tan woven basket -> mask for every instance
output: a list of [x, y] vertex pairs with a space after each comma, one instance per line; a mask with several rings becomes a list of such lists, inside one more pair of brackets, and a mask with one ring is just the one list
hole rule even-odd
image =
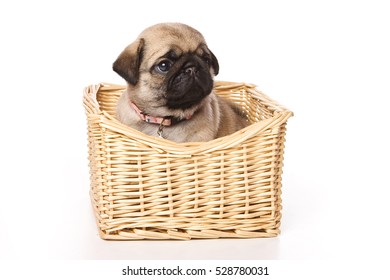
[[255, 86], [250, 84], [226, 82], [215, 82], [215, 92], [232, 100], [242, 107], [252, 124], [234, 134], [208, 142], [198, 143], [177, 143], [146, 135], [119, 122], [115, 117], [116, 102], [125, 87], [111, 84], [100, 84], [87, 87], [84, 92], [84, 105], [87, 113], [91, 183], [91, 197], [101, 237], [105, 239], [127, 240], [132, 239], [164, 239], [273, 237], [279, 234], [281, 202], [281, 180], [286, 121], [293, 114], [257, 90]]

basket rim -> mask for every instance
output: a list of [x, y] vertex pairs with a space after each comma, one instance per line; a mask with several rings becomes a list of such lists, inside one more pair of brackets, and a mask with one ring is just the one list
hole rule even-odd
[[158, 153], [164, 153], [168, 152], [175, 155], [189, 157], [193, 154], [208, 153], [219, 149], [228, 148], [243, 142], [251, 137], [268, 129], [276, 127], [286, 122], [294, 113], [270, 98], [259, 90], [256, 85], [248, 83], [242, 83], [222, 81], [215, 81], [214, 89], [216, 93], [223, 90], [236, 90], [243, 89], [250, 93], [253, 97], [258, 99], [267, 106], [272, 108], [274, 112], [273, 117], [259, 121], [229, 135], [206, 142], [191, 142], [179, 143], [145, 134], [137, 130], [122, 123], [113, 116], [101, 109], [97, 99], [97, 93], [103, 91], [112, 91], [125, 90], [127, 86], [109, 83], [101, 83], [89, 86], [84, 88], [83, 101], [84, 106], [88, 118], [98, 118], [99, 122], [102, 127], [132, 138], [135, 138], [147, 147], [155, 149]]

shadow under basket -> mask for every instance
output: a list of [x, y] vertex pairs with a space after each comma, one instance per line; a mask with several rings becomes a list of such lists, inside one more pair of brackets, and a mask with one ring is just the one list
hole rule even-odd
[[115, 117], [116, 102], [124, 90], [124, 86], [103, 83], [85, 88], [83, 101], [87, 116], [91, 188], [90, 194], [100, 234], [103, 239], [123, 240], [138, 239], [181, 239], [186, 240], [194, 238], [243, 238], [274, 237], [280, 233], [281, 208], [281, 180], [286, 122], [293, 113], [277, 103], [256, 89], [254, 85], [243, 83], [215, 82], [215, 91], [218, 95], [226, 97], [239, 105], [248, 117], [251, 125], [233, 134], [207, 142], [191, 143], [175, 143], [167, 140], [146, 135], [119, 122]]

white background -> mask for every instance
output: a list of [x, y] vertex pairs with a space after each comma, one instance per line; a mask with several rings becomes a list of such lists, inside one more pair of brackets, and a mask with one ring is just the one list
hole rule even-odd
[[[158, 259], [203, 260], [228, 259], [330, 261], [335, 263], [359, 261], [374, 271], [386, 271], [378, 263], [389, 260], [390, 166], [389, 108], [390, 84], [390, 10], [385, 1], [163, 1], [22, 1], [2, 1], [0, 5], [0, 62], [1, 96], [0, 119], [1, 123], [0, 154], [0, 258], [6, 260], [79, 260]], [[85, 86], [101, 82], [124, 83], [110, 67], [125, 46], [133, 41], [142, 30], [152, 24], [166, 21], [185, 22], [202, 32], [220, 64], [219, 80], [255, 83], [264, 92], [294, 112], [295, 116], [288, 121], [283, 180], [283, 216], [280, 236], [272, 239], [228, 240], [195, 240], [187, 242], [152, 241], [109, 242], [99, 239], [89, 199], [89, 180], [87, 154], [86, 120], [82, 104], [82, 91]]]

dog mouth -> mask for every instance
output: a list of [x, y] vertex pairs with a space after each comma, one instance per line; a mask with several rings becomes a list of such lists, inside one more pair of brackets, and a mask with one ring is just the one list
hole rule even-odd
[[178, 71], [171, 76], [169, 80], [166, 98], [167, 102], [167, 107], [170, 109], [182, 109], [184, 110], [192, 107], [198, 104], [211, 93], [213, 86], [213, 80], [209, 71], [208, 65], [204, 65], [199, 59], [193, 59], [182, 64]]

